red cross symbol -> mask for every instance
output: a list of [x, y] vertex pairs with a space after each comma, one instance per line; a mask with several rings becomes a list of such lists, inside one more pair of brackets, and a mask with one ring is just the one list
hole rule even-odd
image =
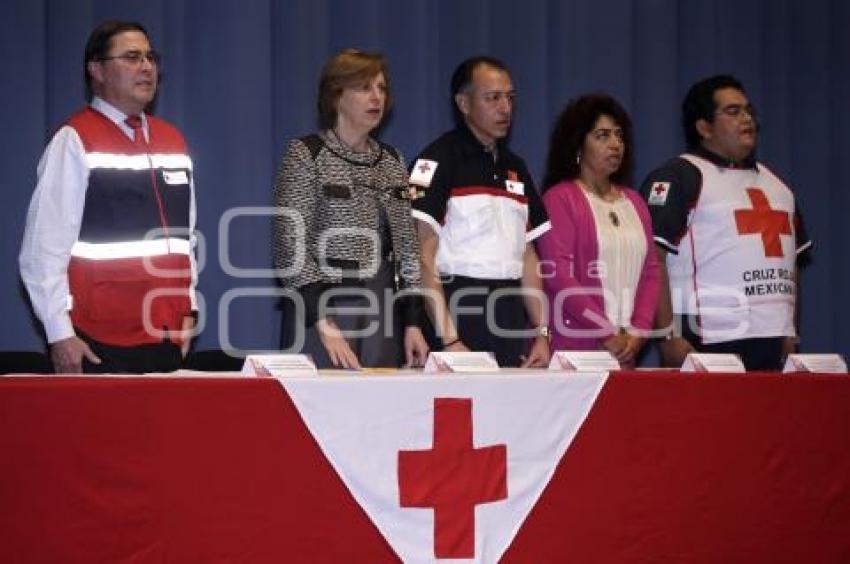
[[477, 448], [473, 447], [472, 400], [468, 398], [434, 398], [434, 419], [433, 446], [431, 450], [398, 451], [398, 475], [401, 507], [434, 508], [434, 549], [436, 558], [473, 558], [475, 554], [475, 505], [507, 499], [507, 447], [503, 444]]
[[760, 234], [766, 257], [784, 257], [780, 235], [791, 235], [791, 226], [787, 212], [772, 209], [764, 193], [760, 188], [747, 188], [748, 195], [754, 209], [742, 209], [734, 211], [735, 219], [738, 231], [740, 235]]
[[430, 165], [428, 162], [424, 162], [418, 167], [421, 173], [423, 174], [427, 173], [430, 169]]
[[667, 190], [667, 186], [664, 184], [660, 183], [656, 183], [653, 188], [653, 189], [657, 195], [661, 195], [663, 193]]

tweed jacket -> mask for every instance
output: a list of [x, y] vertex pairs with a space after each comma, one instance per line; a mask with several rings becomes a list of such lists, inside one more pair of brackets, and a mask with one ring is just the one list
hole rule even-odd
[[388, 256], [388, 249], [380, 249], [382, 225], [388, 228], [399, 288], [420, 288], [419, 248], [407, 195], [408, 175], [403, 157], [393, 147], [369, 138], [369, 152], [357, 153], [341, 143], [332, 131], [321, 133], [294, 140], [288, 146], [276, 177], [273, 197], [279, 212], [274, 221], [274, 260], [282, 285], [287, 288], [302, 289], [307, 285], [339, 284], [345, 280], [369, 278], [375, 274], [381, 258]]

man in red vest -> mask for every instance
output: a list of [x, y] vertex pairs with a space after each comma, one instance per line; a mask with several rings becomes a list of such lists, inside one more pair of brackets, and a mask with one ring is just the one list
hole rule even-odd
[[169, 372], [177, 369], [188, 351], [190, 331], [194, 325], [196, 267], [193, 253], [195, 212], [192, 166], [182, 134], [170, 124], [146, 113], [157, 92], [159, 56], [151, 47], [146, 30], [136, 22], [105, 21], [89, 35], [85, 53], [85, 76], [89, 105], [71, 116], [52, 138], [38, 165], [38, 181], [29, 209], [20, 258], [20, 271], [36, 314], [43, 323], [54, 368], [61, 373], [100, 372]]

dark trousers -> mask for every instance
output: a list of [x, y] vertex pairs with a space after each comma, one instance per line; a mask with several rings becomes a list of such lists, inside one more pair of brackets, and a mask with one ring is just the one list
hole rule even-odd
[[749, 338], [710, 344], [704, 344], [701, 338], [694, 330], [697, 326], [695, 316], [682, 316], [679, 320], [682, 324], [682, 336], [692, 344], [697, 351], [706, 353], [733, 354], [739, 355], [747, 371], [773, 371], [782, 369], [784, 360], [783, 355], [783, 347], [784, 337]]
[[[347, 308], [357, 310], [352, 312], [335, 311], [332, 318], [341, 331], [349, 333], [345, 338], [363, 367], [397, 367], [404, 363], [403, 337], [404, 329], [400, 313], [396, 307], [392, 315], [388, 315], [387, 309], [393, 305], [385, 299], [388, 291], [392, 294], [394, 287], [394, 264], [384, 260], [373, 278], [341, 284], [333, 287], [344, 292], [332, 298], [328, 304], [334, 308]], [[283, 308], [281, 348], [285, 351], [309, 354], [319, 369], [334, 368], [314, 326], [305, 327], [302, 319], [297, 318], [290, 304], [284, 304]], [[295, 334], [298, 329], [304, 332], [304, 343], [300, 351], [293, 350], [296, 339]], [[370, 299], [362, 295], [365, 291], [375, 298], [372, 304], [377, 304], [377, 312], [370, 314], [362, 311], [370, 305]], [[353, 336], [350, 332], [363, 332], [362, 336]]]
[[[517, 336], [499, 335], [501, 331], [517, 331], [530, 329], [523, 297], [514, 291], [521, 288], [521, 280], [488, 280], [454, 276], [443, 280], [443, 287], [450, 313], [455, 319], [459, 335], [464, 344], [472, 351], [484, 351], [493, 353], [499, 365], [505, 367], [516, 367], [522, 363], [521, 356], [527, 354], [532, 340], [527, 336]], [[450, 304], [453, 296], [462, 292], [453, 310]], [[463, 313], [466, 308], [477, 310], [478, 313]], [[442, 342], [434, 342], [434, 348], [440, 350]], [[490, 314], [488, 314], [488, 299], [490, 303]]]
[[108, 345], [97, 341], [77, 330], [77, 335], [88, 344], [91, 349], [101, 360], [101, 364], [94, 364], [83, 358], [83, 373], [124, 373], [135, 374], [172, 372], [181, 368], [183, 360], [179, 346], [167, 340], [162, 342], [128, 347]]

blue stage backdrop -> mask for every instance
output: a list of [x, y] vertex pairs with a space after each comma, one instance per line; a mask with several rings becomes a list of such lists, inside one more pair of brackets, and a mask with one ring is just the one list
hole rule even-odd
[[847, 291], [850, 195], [844, 185], [850, 149], [850, 33], [850, 3], [839, 0], [494, 0], [337, 0], [5, 0], [0, 6], [0, 45], [6, 70], [0, 85], [3, 130], [0, 141], [5, 202], [0, 208], [0, 306], [5, 320], [0, 333], [0, 349], [42, 349], [39, 325], [33, 322], [17, 274], [17, 256], [39, 155], [52, 132], [83, 102], [82, 55], [86, 36], [95, 23], [110, 18], [138, 20], [147, 26], [155, 47], [165, 55], [157, 114], [177, 124], [186, 134], [195, 160], [200, 230], [205, 242], [206, 259], [199, 285], [209, 316], [197, 347], [215, 349], [227, 344], [246, 349], [273, 349], [279, 339], [279, 315], [272, 296], [275, 280], [255, 271], [271, 267], [269, 219], [237, 213], [226, 223], [229, 209], [270, 205], [272, 179], [286, 141], [314, 129], [316, 84], [321, 65], [331, 53], [350, 46], [384, 52], [390, 64], [396, 106], [381, 136], [410, 157], [452, 123], [447, 82], [459, 59], [485, 52], [507, 61], [520, 96], [511, 142], [540, 179], [551, 122], [568, 99], [586, 91], [608, 90], [625, 104], [636, 122], [637, 179], [683, 147], [678, 108], [688, 84], [711, 73], [728, 72], [742, 78], [762, 120], [760, 157], [795, 188], [815, 244], [813, 260], [803, 274], [802, 349], [850, 353], [850, 341], [841, 333], [850, 315]]

